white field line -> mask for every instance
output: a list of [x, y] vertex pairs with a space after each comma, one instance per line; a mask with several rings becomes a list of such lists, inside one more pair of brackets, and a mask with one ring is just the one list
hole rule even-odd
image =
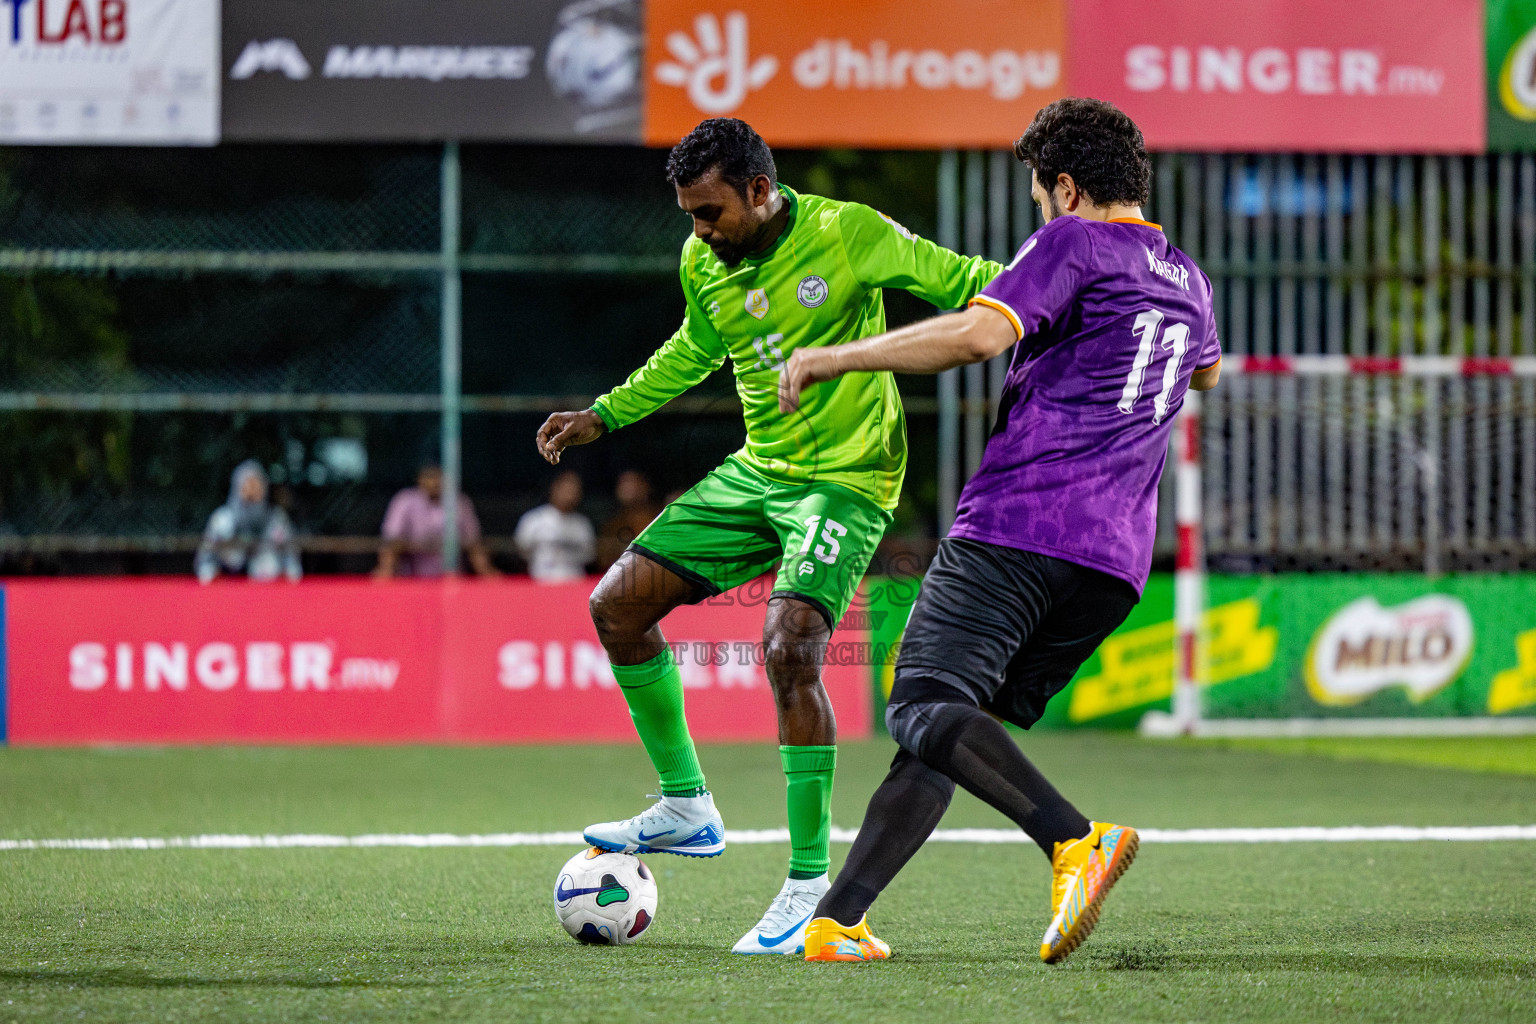
[[[314, 848], [493, 848], [546, 846], [579, 846], [584, 843], [579, 832], [547, 832], [543, 833], [455, 834], [369, 834], [349, 836], [318, 834], [260, 835], [209, 835], [178, 837], [0, 839], [0, 851], [66, 850], [271, 849]], [[1536, 841], [1536, 825], [1508, 825], [1504, 826], [1381, 826], [1161, 829], [1139, 829], [1141, 841], [1160, 844], [1285, 843], [1312, 842]], [[1019, 844], [1031, 841], [1020, 831], [1009, 829], [939, 829], [930, 838], [930, 842], [989, 844]], [[727, 843], [753, 845], [788, 843], [786, 829], [728, 831]], [[855, 830], [833, 828], [831, 838], [833, 842], [851, 843], [857, 834]]]

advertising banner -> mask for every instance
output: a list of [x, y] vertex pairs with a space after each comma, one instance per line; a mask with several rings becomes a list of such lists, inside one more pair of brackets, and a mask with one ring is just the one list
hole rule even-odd
[[0, 144], [72, 144], [207, 145], [219, 141], [219, 0], [8, 0], [0, 9]]
[[766, 7], [711, 0], [648, 0], [646, 7], [646, 142], [668, 147], [705, 117], [734, 116], [749, 121], [772, 145], [890, 147], [1004, 147], [1019, 136], [1039, 107], [1064, 94], [1065, 0], [958, 0], [943, 4], [881, 0], [852, 4], [813, 3], [801, 0]]
[[1157, 149], [1373, 152], [1478, 152], [1485, 146], [1482, 0], [1240, 0], [1211, 4], [1171, 0], [1071, 0], [1070, 92], [1114, 101], [1141, 125], [1149, 145]]
[[246, 141], [403, 141], [452, 139], [546, 142], [637, 142], [640, 132], [640, 0], [437, 0], [429, 4], [404, 0], [225, 0], [223, 25], [224, 133], [227, 139]]
[[[1418, 717], [1536, 715], [1536, 575], [1464, 575], [1431, 581], [1416, 575], [1298, 574], [1209, 578], [1203, 659], [1203, 714], [1208, 718]], [[1134, 727], [1148, 710], [1166, 710], [1174, 685], [1173, 583], [1170, 576], [1154, 576], [1130, 617], [1083, 666], [1069, 686], [1051, 702], [1040, 726]], [[873, 674], [877, 710], [890, 691], [891, 662], [917, 588], [914, 580], [887, 580], [870, 586], [876, 615], [872, 645], [884, 658]]]
[[1528, 151], [1536, 149], [1536, 4], [1528, 0], [1487, 0], [1486, 59], [1488, 148], [1493, 151]]
[[[545, 587], [525, 580], [451, 582], [316, 580], [293, 586], [234, 583], [204, 587], [183, 579], [9, 582], [2, 588], [7, 662], [0, 676], [0, 693], [6, 693], [10, 742], [21, 744], [151, 742], [634, 741], [633, 725], [588, 615], [589, 582]], [[698, 740], [774, 740], [777, 715], [761, 657], [762, 604], [727, 595], [703, 605], [680, 609], [666, 620], [682, 672], [692, 732]], [[854, 739], [870, 730], [867, 646], [863, 630], [839, 630], [824, 678], [843, 735]]]

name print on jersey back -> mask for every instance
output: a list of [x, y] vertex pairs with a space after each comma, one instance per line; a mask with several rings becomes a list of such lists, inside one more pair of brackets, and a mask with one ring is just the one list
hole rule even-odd
[[1146, 250], [1148, 269], [1152, 272], [1177, 285], [1187, 291], [1189, 287], [1189, 272], [1188, 267], [1158, 257], [1149, 246]]

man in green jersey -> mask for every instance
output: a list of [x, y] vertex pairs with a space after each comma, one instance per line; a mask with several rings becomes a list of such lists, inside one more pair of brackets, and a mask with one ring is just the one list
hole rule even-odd
[[633, 819], [590, 825], [583, 837], [607, 850], [713, 856], [723, 851], [725, 835], [686, 726], [681, 676], [657, 624], [669, 612], [776, 570], [764, 628], [765, 665], [777, 705], [792, 852], [788, 879], [762, 920], [733, 947], [739, 953], [802, 953], [805, 924], [828, 885], [831, 786], [835, 759], [835, 719], [819, 673], [831, 632], [847, 608], [897, 502], [906, 462], [905, 426], [897, 389], [890, 373], [851, 374], [807, 394], [794, 418], [778, 415], [778, 370], [798, 348], [841, 344], [885, 331], [882, 288], [899, 287], [944, 309], [964, 306], [1002, 269], [997, 263], [957, 255], [918, 237], [870, 207], [799, 194], [777, 183], [772, 155], [763, 140], [743, 121], [721, 117], [702, 122], [673, 149], [667, 175], [695, 229], [682, 250], [680, 277], [687, 309], [681, 328], [628, 380], [583, 411], [555, 413], [540, 428], [536, 442], [547, 461], [558, 464], [562, 450], [635, 423], [731, 360], [748, 430], [744, 447], [663, 511], [607, 573], [590, 599], [593, 619], [643, 743], [660, 775], [660, 800]]

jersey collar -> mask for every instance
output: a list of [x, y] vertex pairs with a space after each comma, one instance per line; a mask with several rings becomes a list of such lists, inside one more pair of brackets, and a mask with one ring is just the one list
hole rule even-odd
[[1130, 223], [1145, 226], [1159, 231], [1163, 230], [1162, 226], [1139, 218], [1129, 217], [1122, 217], [1118, 218], [1110, 218], [1108, 223]]
[[786, 185], [779, 183], [776, 187], [789, 205], [789, 217], [783, 229], [772, 245], [761, 253], [751, 254], [743, 258], [743, 264], [760, 264], [770, 259], [782, 246], [794, 230], [798, 216], [799, 199], [796, 193]]

